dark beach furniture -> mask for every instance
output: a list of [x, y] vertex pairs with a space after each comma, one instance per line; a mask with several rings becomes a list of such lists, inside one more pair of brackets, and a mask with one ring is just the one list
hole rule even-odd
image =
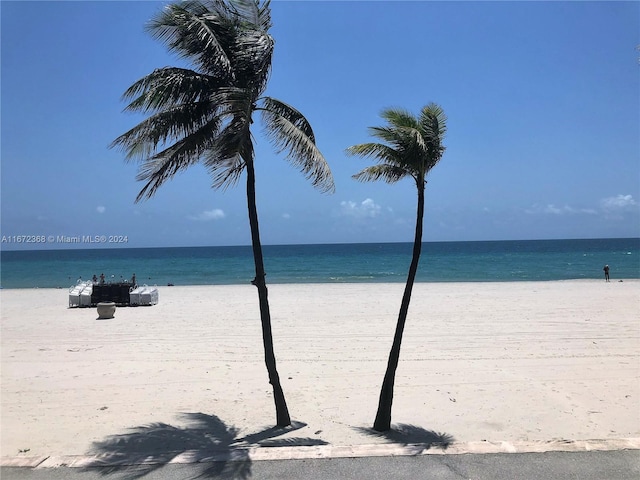
[[91, 304], [96, 305], [103, 302], [112, 302], [119, 306], [124, 306], [129, 305], [130, 301], [129, 293], [131, 286], [131, 284], [127, 282], [121, 283], [112, 283], [98, 284], [94, 285], [91, 297]]

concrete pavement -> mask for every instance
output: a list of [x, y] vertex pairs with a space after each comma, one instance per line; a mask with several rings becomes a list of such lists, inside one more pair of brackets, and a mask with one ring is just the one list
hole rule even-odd
[[0, 470], [1, 480], [64, 480], [131, 479], [143, 477], [147, 480], [166, 479], [171, 480], [204, 478], [284, 480], [304, 479], [309, 480], [355, 479], [380, 480], [394, 479], [475, 480], [561, 479], [574, 480], [638, 480], [640, 476], [640, 438], [596, 441], [564, 441], [513, 443], [506, 442], [494, 443], [483, 442], [453, 443], [446, 450], [425, 444], [385, 444], [352, 446], [262, 447], [221, 451], [190, 451], [175, 455], [153, 455], [153, 460], [131, 462], [128, 458], [82, 457], [24, 457], [4, 458]]
[[440, 454], [409, 456], [249, 461], [192, 463], [188, 464], [167, 464], [156, 466], [129, 466], [112, 469], [107, 467], [88, 469], [69, 467], [47, 468], [5, 467], [0, 469], [0, 477], [4, 480], [85, 480], [137, 478], [143, 475], [145, 480], [169, 480], [207, 478], [278, 480], [325, 480], [348, 479], [385, 480], [391, 479], [474, 480], [637, 480], [640, 476], [640, 450], [623, 450], [619, 451], [562, 452], [499, 454]]

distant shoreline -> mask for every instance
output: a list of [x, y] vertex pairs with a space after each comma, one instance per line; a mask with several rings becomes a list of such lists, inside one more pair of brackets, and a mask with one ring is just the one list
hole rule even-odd
[[[134, 246], [130, 247], [125, 244], [120, 243], [110, 247], [99, 248], [91, 247], [77, 247], [83, 243], [75, 243], [69, 245], [76, 245], [65, 248], [54, 248], [34, 249], [10, 248], [13, 244], [4, 243], [0, 253], [5, 252], [65, 252], [77, 250], [88, 251], [138, 250], [157, 249], [188, 249], [227, 248], [231, 249], [240, 248], [245, 248], [252, 249], [251, 244], [227, 245], [194, 245], [176, 246], [172, 245], [162, 246]], [[640, 241], [640, 237], [593, 237], [591, 238], [533, 239], [489, 240], [457, 240], [445, 241], [443, 240], [423, 241], [422, 245], [455, 244], [474, 243], [478, 244], [526, 242], [591, 241], [625, 240], [634, 241]], [[397, 241], [391, 241], [387, 242], [350, 242], [289, 244], [262, 244], [263, 248], [285, 247], [341, 246], [356, 245], [412, 245], [412, 241], [395, 242]]]
[[[604, 280], [589, 278], [583, 279], [538, 280], [488, 281], [416, 281], [414, 285], [443, 285], [489, 284], [492, 285], [498, 284], [541, 283], [570, 283], [574, 282], [581, 283], [605, 283]], [[277, 282], [271, 283], [267, 282], [267, 287], [275, 286], [279, 287], [296, 286], [316, 286], [320, 287], [330, 285], [340, 286], [341, 285], [376, 285], [378, 286], [387, 284], [392, 285], [405, 285], [403, 281], [387, 282], [339, 282], [317, 282], [295, 283], [281, 283]], [[166, 285], [148, 284], [151, 286], [162, 288], [199, 288], [235, 287], [252, 286], [249, 281], [248, 283], [222, 284], [202, 284]], [[8, 288], [0, 287], [0, 291], [16, 291], [33, 290], [40, 291], [45, 290], [64, 291], [69, 289], [69, 287], [30, 287]], [[627, 278], [623, 279], [611, 279], [610, 283], [614, 283], [635, 282], [640, 284], [640, 279], [634, 278]]]
[[[70, 287], [79, 279], [88, 279], [103, 274], [108, 281], [123, 281], [135, 274], [139, 284], [158, 285], [233, 285], [249, 283], [256, 275], [251, 247], [175, 247], [171, 248], [3, 252], [0, 285], [5, 288]], [[610, 264], [612, 278], [640, 278], [640, 239], [599, 239], [593, 240], [573, 240], [424, 243], [416, 282], [476, 282], [558, 280], [603, 278], [603, 265]], [[368, 243], [364, 244], [343, 244], [264, 246], [264, 258], [268, 284], [345, 283], [405, 283], [412, 253], [412, 243]]]

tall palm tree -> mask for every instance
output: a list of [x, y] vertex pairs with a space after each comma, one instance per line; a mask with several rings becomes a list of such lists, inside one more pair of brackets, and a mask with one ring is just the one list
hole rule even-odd
[[288, 159], [322, 192], [334, 190], [333, 178], [326, 161], [316, 146], [313, 131], [307, 119], [294, 108], [276, 99], [264, 96], [271, 67], [274, 40], [268, 33], [271, 23], [269, 0], [189, 0], [170, 4], [150, 21], [146, 28], [152, 36], [166, 44], [168, 48], [192, 64], [194, 69], [170, 67], [156, 69], [129, 87], [122, 97], [129, 103], [125, 110], [149, 114], [148, 118], [116, 139], [111, 146], [123, 148], [127, 159], [141, 162], [137, 179], [146, 183], [137, 196], [136, 202], [152, 197], [161, 185], [179, 172], [197, 163], [203, 163], [212, 175], [212, 187], [225, 189], [237, 183], [245, 170], [248, 213], [256, 275], [251, 283], [257, 286], [266, 364], [269, 380], [273, 387], [277, 426], [290, 426], [290, 418], [276, 367], [267, 290], [256, 203], [253, 137], [251, 131], [254, 112], [261, 113], [266, 134], [279, 153], [285, 151]]
[[418, 117], [402, 109], [385, 109], [380, 116], [387, 121], [387, 126], [370, 128], [370, 134], [385, 143], [368, 143], [356, 145], [347, 149], [348, 154], [374, 158], [378, 164], [366, 168], [353, 176], [356, 180], [365, 181], [383, 180], [389, 183], [394, 183], [406, 177], [411, 177], [415, 182], [418, 194], [417, 213], [413, 253], [399, 314], [393, 342], [381, 390], [378, 408], [373, 428], [378, 431], [388, 431], [391, 427], [391, 413], [396, 369], [399, 361], [400, 349], [412, 291], [421, 253], [424, 207], [424, 194], [427, 181], [426, 176], [441, 158], [445, 150], [442, 143], [446, 130], [446, 117], [441, 107], [432, 103], [422, 108]]

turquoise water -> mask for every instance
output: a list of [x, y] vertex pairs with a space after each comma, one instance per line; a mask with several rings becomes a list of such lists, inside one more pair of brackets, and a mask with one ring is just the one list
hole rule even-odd
[[[195, 247], [75, 250], [0, 251], [2, 288], [67, 288], [79, 278], [86, 279], [104, 273], [107, 280], [128, 280], [134, 272], [139, 284], [162, 285], [247, 284], [254, 276], [253, 256], [250, 246], [231, 247]], [[611, 279], [640, 278], [640, 238], [628, 239], [556, 240], [468, 242], [424, 242], [417, 282], [434, 282], [522, 281], [603, 278], [603, 264], [611, 265]], [[382, 243], [378, 244], [343, 244], [264, 246], [265, 266], [269, 283], [405, 282], [412, 252], [412, 243]]]

